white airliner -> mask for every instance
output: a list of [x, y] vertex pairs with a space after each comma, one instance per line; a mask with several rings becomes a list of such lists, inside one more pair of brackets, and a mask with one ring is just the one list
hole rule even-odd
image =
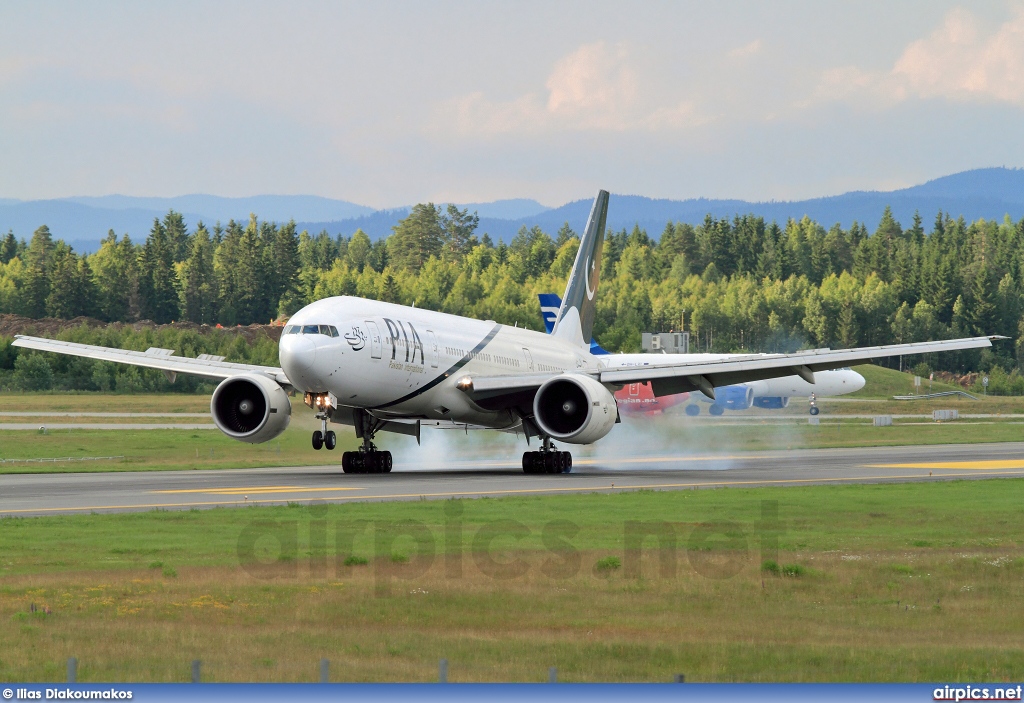
[[287, 428], [291, 410], [289, 391], [300, 391], [323, 425], [311, 438], [314, 449], [336, 447], [336, 437], [328, 422], [352, 426], [363, 447], [343, 454], [342, 467], [348, 473], [386, 473], [392, 469], [391, 453], [378, 450], [373, 441], [379, 432], [395, 432], [418, 437], [422, 427], [485, 429], [514, 432], [540, 440], [540, 450], [523, 453], [525, 473], [567, 473], [573, 464], [569, 452], [556, 450], [552, 443], [591, 444], [609, 434], [619, 418], [613, 392], [625, 384], [650, 382], [656, 397], [697, 390], [714, 399], [716, 387], [796, 375], [813, 385], [816, 372], [847, 367], [876, 358], [992, 346], [988, 337], [851, 349], [710, 358], [670, 355], [642, 359], [592, 355], [590, 345], [609, 195], [601, 190], [594, 201], [552, 334], [382, 302], [346, 296], [321, 299], [301, 309], [289, 321], [279, 343], [280, 368], [231, 363], [217, 357], [181, 358], [169, 350], [130, 351], [18, 335], [15, 346], [160, 369], [172, 382], [178, 372], [221, 380], [211, 398], [212, 419], [227, 436], [253, 444], [273, 439]]
[[[810, 397], [810, 415], [820, 414], [815, 401], [817, 397], [830, 397], [856, 392], [865, 386], [864, 376], [849, 368], [816, 372], [812, 384], [797, 375], [760, 380], [717, 388], [713, 398], [700, 393], [694, 399], [710, 404], [709, 412], [713, 415], [722, 415], [725, 410], [744, 410], [753, 406], [770, 409], [787, 408], [791, 397]], [[551, 333], [561, 307], [561, 299], [555, 294], [538, 294], [542, 316], [547, 332]], [[689, 393], [650, 399], [650, 403], [635, 405], [627, 404], [624, 408], [642, 412], [654, 409], [661, 410], [686, 401]], [[662, 359], [662, 355], [640, 354], [619, 354], [614, 358], [618, 365], [648, 364]], [[738, 355], [718, 354], [690, 354], [673, 357], [682, 360], [694, 362], [726, 359]], [[591, 353], [598, 356], [611, 354], [592, 340], [590, 347]], [[615, 398], [629, 401], [636, 384], [630, 384], [630, 392], [624, 391], [617, 394]], [[684, 411], [693, 416], [700, 414], [700, 407], [692, 402]]]

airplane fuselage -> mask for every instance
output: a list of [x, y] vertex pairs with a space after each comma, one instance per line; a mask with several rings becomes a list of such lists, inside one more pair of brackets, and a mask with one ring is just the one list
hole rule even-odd
[[490, 412], [473, 404], [455, 385], [460, 378], [474, 374], [493, 376], [597, 370], [600, 366], [596, 358], [566, 341], [526, 329], [377, 301], [345, 296], [323, 299], [301, 309], [290, 319], [280, 342], [280, 361], [292, 384], [303, 392], [333, 394], [341, 405], [374, 410], [376, 415], [440, 420], [504, 429], [518, 425], [520, 420], [507, 411]]

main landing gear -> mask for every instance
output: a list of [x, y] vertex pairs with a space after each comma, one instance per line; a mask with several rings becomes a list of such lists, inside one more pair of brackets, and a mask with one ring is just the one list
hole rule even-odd
[[372, 440], [382, 423], [374, 418], [364, 411], [357, 411], [352, 414], [356, 430], [356, 435], [362, 439], [363, 443], [359, 450], [342, 453], [342, 468], [345, 473], [390, 473], [393, 465], [392, 455], [390, 451], [379, 451]]
[[523, 454], [522, 464], [524, 473], [529, 474], [549, 474], [570, 473], [572, 468], [572, 456], [570, 452], [555, 450], [549, 437], [545, 437], [540, 451], [530, 451]]
[[391, 451], [379, 451], [371, 442], [368, 448], [364, 447], [357, 451], [344, 452], [342, 456], [342, 467], [345, 473], [390, 473], [393, 465]]

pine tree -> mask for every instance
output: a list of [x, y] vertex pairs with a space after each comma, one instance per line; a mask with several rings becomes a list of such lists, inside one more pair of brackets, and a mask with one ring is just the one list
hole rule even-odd
[[158, 324], [166, 324], [176, 319], [179, 315], [177, 281], [174, 266], [174, 254], [167, 231], [159, 220], [155, 220], [149, 236], [142, 250], [140, 261], [140, 287], [144, 300], [144, 314]]
[[214, 262], [218, 290], [217, 295], [220, 304], [218, 316], [218, 320], [225, 325], [233, 325], [240, 322], [240, 298], [243, 287], [239, 279], [239, 271], [241, 252], [242, 228], [232, 219], [224, 230], [222, 240], [215, 251]]
[[444, 233], [441, 226], [439, 209], [432, 203], [415, 205], [408, 216], [400, 221], [393, 229], [393, 233], [388, 242], [388, 254], [391, 261], [397, 266], [417, 273], [431, 256], [438, 256], [442, 249]]
[[48, 227], [44, 224], [34, 232], [26, 254], [27, 275], [24, 290], [24, 308], [28, 317], [40, 318], [46, 314], [46, 303], [50, 293], [50, 273], [52, 254], [54, 247], [52, 236]]
[[216, 296], [216, 285], [213, 262], [213, 245], [208, 231], [201, 221], [191, 239], [191, 250], [189, 256], [181, 265], [179, 282], [181, 287], [179, 292], [181, 316], [188, 321], [203, 324], [211, 324], [215, 322]]
[[277, 231], [273, 247], [273, 262], [275, 285], [271, 301], [277, 316], [289, 316], [302, 306], [299, 275], [300, 265], [298, 250], [298, 239], [295, 222], [291, 221]]
[[479, 217], [475, 211], [471, 216], [467, 209], [459, 210], [457, 206], [449, 203], [445, 213], [439, 217], [442, 231], [443, 251], [443, 258], [452, 261], [459, 261], [469, 252], [471, 240], [479, 223]]
[[349, 265], [361, 273], [368, 260], [373, 244], [367, 234], [361, 229], [357, 229], [347, 246], [347, 257]]
[[378, 273], [382, 273], [390, 262], [387, 242], [384, 238], [376, 240], [373, 245], [367, 259], [366, 263], [370, 268]]
[[137, 298], [138, 288], [137, 256], [134, 246], [127, 234], [119, 242], [114, 231], [110, 230], [96, 253], [91, 256], [93, 274], [96, 285], [97, 299], [97, 316], [106, 321], [133, 321], [139, 318], [130, 314], [132, 293], [133, 288]]
[[95, 317], [98, 311], [97, 292], [93, 272], [89, 263], [88, 257], [83, 255], [78, 261], [78, 286], [79, 290], [78, 309], [77, 314], [91, 317]]
[[966, 314], [972, 332], [979, 335], [988, 335], [993, 333], [997, 325], [996, 315], [997, 311], [995, 288], [988, 265], [983, 262], [979, 267], [971, 283]]
[[80, 290], [79, 270], [77, 258], [69, 246], [60, 240], [55, 247], [52, 256], [52, 263], [50, 271], [50, 290], [46, 300], [46, 312], [48, 316], [64, 319], [70, 319], [79, 315], [79, 298]]
[[264, 253], [264, 242], [260, 234], [260, 227], [255, 215], [251, 215], [249, 223], [242, 233], [239, 243], [237, 268], [238, 294], [238, 323], [249, 324], [255, 322], [266, 322], [263, 318], [265, 286]]
[[[572, 239], [578, 236], [570, 226], [568, 221], [565, 221], [558, 231], [555, 243], [556, 248], [559, 248], [571, 239]], [[488, 236], [488, 243], [490, 240]], [[484, 236], [487, 237], [486, 233]]]
[[190, 243], [186, 225], [181, 214], [174, 211], [170, 210], [164, 219], [163, 226], [167, 236], [168, 245], [172, 251], [173, 261], [177, 263], [185, 260], [190, 254]]
[[9, 263], [17, 255], [18, 249], [18, 244], [12, 230], [8, 232], [8, 233], [0, 244], [0, 263], [5, 264]]

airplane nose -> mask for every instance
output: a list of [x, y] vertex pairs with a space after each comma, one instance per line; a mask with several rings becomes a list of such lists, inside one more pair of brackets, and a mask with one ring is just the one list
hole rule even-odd
[[865, 378], [860, 374], [856, 372], [852, 372], [855, 378], [854, 383], [854, 392], [860, 390], [865, 386], [866, 382]]
[[280, 342], [279, 351], [281, 365], [289, 379], [293, 382], [303, 383], [304, 379], [312, 378], [316, 352], [316, 347], [312, 341], [303, 335], [293, 335], [285, 335]]

